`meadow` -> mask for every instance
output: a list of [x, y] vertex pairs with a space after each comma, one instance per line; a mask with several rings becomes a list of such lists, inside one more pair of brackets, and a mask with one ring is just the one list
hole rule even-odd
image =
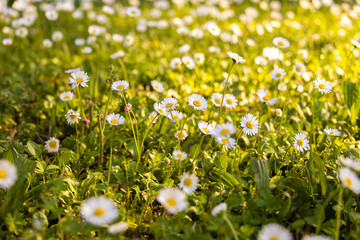
[[360, 1], [310, 0], [295, 1], [239, 0], [138, 0], [120, 1], [62, 0], [56, 1], [0, 0], [0, 239], [197, 239], [320, 240], [359, 239], [360, 233], [360, 152], [360, 49]]

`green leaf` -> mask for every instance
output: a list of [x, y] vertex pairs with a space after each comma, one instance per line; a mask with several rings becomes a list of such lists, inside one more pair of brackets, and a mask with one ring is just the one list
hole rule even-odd
[[269, 178], [269, 173], [268, 164], [266, 160], [257, 159], [253, 159], [251, 162], [251, 166], [255, 176], [255, 181], [258, 192], [264, 199], [268, 199], [271, 195], [271, 192], [269, 186], [270, 181]]
[[42, 151], [38, 144], [32, 141], [30, 141], [28, 142], [27, 143], [28, 152], [34, 157], [38, 160], [41, 160], [42, 159], [41, 154], [42, 156]]
[[216, 156], [214, 160], [214, 163], [217, 168], [225, 170], [227, 169], [228, 163], [230, 160], [230, 159], [225, 153], [221, 152], [217, 152]]
[[21, 232], [22, 232], [23, 227], [26, 225], [26, 222], [22, 214], [17, 211], [16, 211], [12, 214], [8, 213], [5, 218], [5, 222], [7, 226], [9, 231], [17, 235]]
[[314, 153], [313, 156], [313, 160], [315, 163], [317, 167], [317, 171], [318, 170], [316, 175], [318, 176], [320, 183], [323, 197], [326, 194], [327, 186], [325, 172], [324, 165], [324, 161], [318, 155]]

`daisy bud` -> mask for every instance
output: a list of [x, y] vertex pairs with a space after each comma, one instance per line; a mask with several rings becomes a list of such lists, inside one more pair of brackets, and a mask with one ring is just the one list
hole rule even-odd
[[126, 111], [131, 110], [132, 106], [130, 103], [127, 103], [125, 107], [124, 105], [124, 111]]
[[114, 70], [114, 66], [112, 64], [110, 65], [109, 65], [108, 69], [109, 71], [113, 71]]
[[90, 124], [89, 123], [89, 120], [85, 119], [83, 119], [83, 123], [86, 125]]

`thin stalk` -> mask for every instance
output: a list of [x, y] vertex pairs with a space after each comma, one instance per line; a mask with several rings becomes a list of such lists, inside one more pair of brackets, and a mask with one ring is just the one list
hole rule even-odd
[[85, 118], [84, 110], [82, 101], [82, 97], [80, 89], [80, 88], [78, 85], [77, 89], [79, 100], [79, 106], [80, 104], [82, 118]]
[[104, 138], [103, 133], [103, 131], [101, 121], [101, 117], [99, 113], [98, 117], [99, 131], [99, 139], [100, 147], [99, 145], [100, 153], [100, 166], [102, 169], [103, 157], [103, 136]]
[[221, 118], [222, 110], [224, 98], [226, 92], [228, 80], [230, 76], [231, 71], [234, 65], [235, 65], [235, 61], [233, 61], [232, 64], [229, 69], [227, 78], [225, 83], [224, 90], [223, 90], [221, 103], [219, 115], [219, 121]]
[[[112, 91], [111, 87], [110, 87], [108, 95], [108, 98], [105, 110], [104, 119], [106, 119], [106, 118], [108, 111], [108, 106], [112, 96]], [[105, 128], [106, 121], [104, 120], [103, 126], [102, 129], [106, 129]]]
[[198, 147], [193, 157], [194, 161], [195, 160], [200, 150], [200, 148], [204, 139], [204, 137], [207, 135], [203, 135], [200, 142]]
[[186, 117], [183, 123], [181, 128], [180, 129], [180, 135], [178, 139], [178, 149], [180, 149], [180, 140], [181, 142], [180, 138], [181, 140], [181, 135], [185, 124], [187, 120], [192, 114], [194, 110], [194, 107]]
[[339, 240], [340, 234], [340, 229], [341, 213], [343, 206], [343, 188], [341, 184], [342, 183], [340, 183], [338, 199], [338, 204], [336, 212], [336, 225], [335, 236], [335, 240]]
[[229, 226], [231, 230], [235, 240], [239, 240], [238, 239], [237, 233], [233, 225], [229, 219], [228, 218], [226, 214], [226, 212], [223, 216], [224, 220], [226, 221]]

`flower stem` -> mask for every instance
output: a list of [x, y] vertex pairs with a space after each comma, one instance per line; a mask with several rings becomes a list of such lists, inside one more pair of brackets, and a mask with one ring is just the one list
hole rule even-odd
[[195, 160], [200, 151], [200, 148], [204, 139], [204, 137], [207, 135], [203, 135], [200, 142], [198, 147], [193, 157], [194, 161]]
[[221, 118], [222, 110], [224, 98], [226, 92], [228, 80], [230, 76], [231, 71], [235, 63], [233, 60], [232, 64], [229, 69], [227, 77], [224, 88], [222, 95], [222, 97], [220, 109], [219, 116], [219, 121]]
[[338, 204], [336, 212], [336, 225], [335, 236], [335, 240], [339, 240], [340, 234], [340, 227], [341, 213], [343, 206], [343, 188], [340, 182], [338, 200]]
[[235, 240], [239, 240], [238, 239], [237, 233], [233, 225], [229, 219], [228, 218], [226, 214], [226, 212], [223, 216], [224, 220], [226, 221], [229, 226], [231, 230]]
[[109, 162], [108, 177], [108, 182], [107, 182], [109, 186], [111, 176], [112, 164], [112, 157], [113, 143], [114, 127], [112, 127], [110, 142], [110, 151]]
[[105, 121], [108, 111], [108, 106], [112, 96], [112, 91], [111, 87], [110, 87], [108, 95], [108, 98], [105, 110], [104, 117], [104, 121], [102, 129], [106, 129], [105, 128], [106, 121]]
[[180, 136], [178, 138], [178, 149], [180, 149], [180, 144], [182, 132], [184, 128], [184, 126], [187, 120], [192, 114], [194, 110], [193, 108], [188, 115], [186, 117], [180, 129]]

